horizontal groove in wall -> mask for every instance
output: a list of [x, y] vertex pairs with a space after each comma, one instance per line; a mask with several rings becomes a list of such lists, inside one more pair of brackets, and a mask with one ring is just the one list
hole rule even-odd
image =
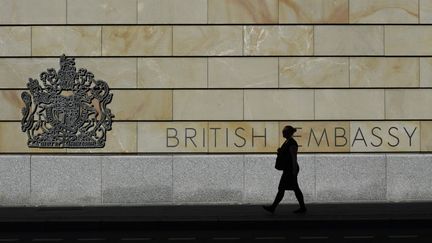
[[[251, 120], [115, 120], [115, 119], [111, 122], [115, 123], [116, 122], [122, 123], [127, 122], [136, 122], [140, 123], [153, 122], [206, 122], [231, 122], [235, 123], [240, 122], [373, 122], [375, 121], [380, 122], [401, 121], [399, 122], [408, 121], [432, 121], [432, 117], [431, 119], [348, 119], [326, 120], [322, 119], [312, 120], [291, 120], [283, 119], [277, 120], [273, 119], [261, 120], [263, 119]], [[21, 120], [0, 120], [0, 122], [21, 122]]]
[[[432, 57], [432, 55], [217, 55], [213, 56], [207, 55], [177, 55], [173, 56], [161, 55], [136, 56], [78, 56], [68, 55], [68, 57], [79, 58], [139, 58], [266, 58], [271, 57], [275, 58], [282, 57], [331, 57], [335, 58], [346, 57], [371, 57], [394, 58], [420, 58], [424, 57], [428, 58]], [[1, 59], [14, 58], [59, 58], [59, 56], [0, 56]]]
[[[383, 89], [388, 90], [425, 90], [432, 89], [432, 87], [291, 87], [263, 87], [255, 88], [251, 87], [249, 88], [110, 88], [110, 90], [121, 90], [128, 91], [141, 90], [145, 91], [172, 90], [375, 90], [379, 89], [379, 90]], [[0, 91], [5, 90], [17, 90], [17, 91], [21, 90], [25, 91], [29, 89], [26, 88], [0, 88]]]
[[[4, 153], [0, 152], [0, 155], [24, 155], [47, 156], [94, 156], [105, 155], [103, 156], [116, 155], [135, 156], [144, 155], [174, 155], [172, 156], [181, 155], [242, 155], [276, 155], [276, 152], [243, 152], [231, 153], [225, 152], [221, 153], [209, 152], [203, 153], [205, 152], [178, 152], [174, 153], [170, 152], [145, 152], [119, 153], [97, 153], [99, 152], [84, 153], [80, 152], [80, 153], [71, 152], [67, 153], [64, 152], [60, 153], [30, 153], [26, 152], [14, 153]], [[358, 152], [352, 151], [354, 152], [299, 152], [299, 154], [316, 154], [314, 155], [323, 154], [432, 154], [432, 152], [428, 151], [409, 151], [401, 152], [397, 151], [393, 152], [383, 151], [361, 152]]]
[[313, 26], [366, 26], [391, 26], [395, 25], [406, 26], [428, 26], [432, 25], [432, 23], [183, 23], [177, 23], [145, 24], [108, 24], [110, 23], [102, 24], [33, 24], [30, 23], [26, 24], [0, 24], [0, 27], [8, 27], [39, 26], [296, 26], [300, 25]]

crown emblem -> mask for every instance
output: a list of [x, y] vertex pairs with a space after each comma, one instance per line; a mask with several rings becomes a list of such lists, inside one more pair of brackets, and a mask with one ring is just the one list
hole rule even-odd
[[63, 54], [60, 58], [60, 69], [58, 72], [52, 68], [48, 69], [40, 74], [41, 83], [36, 79], [29, 78], [27, 85], [29, 92], [22, 92], [21, 97], [25, 105], [22, 109], [22, 131], [27, 133], [28, 137], [28, 147], [35, 147], [74, 148], [100, 148], [105, 146], [106, 138], [106, 132], [112, 129], [112, 117], [111, 110], [106, 107], [111, 102], [113, 95], [110, 91], [108, 84], [104, 81], [100, 80], [94, 80], [94, 74], [81, 67], [77, 72], [74, 58], [67, 57]]

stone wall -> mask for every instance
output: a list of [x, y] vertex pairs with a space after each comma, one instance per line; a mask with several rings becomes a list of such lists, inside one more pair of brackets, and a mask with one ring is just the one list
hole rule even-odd
[[[0, 0], [0, 205], [55, 205], [233, 203], [259, 203], [272, 201], [281, 172], [273, 170], [275, 152], [283, 141], [280, 131], [285, 124], [299, 128], [296, 138], [300, 145], [301, 185], [309, 202], [431, 200], [432, 171], [432, 77], [432, 0], [69, 0]], [[59, 57], [62, 53], [75, 58], [77, 68], [84, 67], [109, 84], [114, 96], [109, 107], [115, 116], [104, 148], [28, 148], [26, 134], [21, 131], [21, 110], [24, 106], [21, 97], [29, 78], [39, 79], [39, 74], [49, 68], [59, 69]], [[293, 202], [292, 194], [285, 202]]]

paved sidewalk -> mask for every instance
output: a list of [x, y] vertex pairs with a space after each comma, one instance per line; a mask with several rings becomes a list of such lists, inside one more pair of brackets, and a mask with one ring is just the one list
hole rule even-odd
[[432, 220], [432, 202], [417, 203], [376, 203], [322, 204], [309, 204], [307, 213], [303, 215], [297, 215], [292, 213], [298, 206], [290, 204], [279, 206], [274, 215], [264, 211], [260, 205], [189, 205], [167, 206], [129, 206], [121, 207], [117, 206], [99, 207], [0, 207], [0, 223], [13, 222], [123, 222], [201, 222], [239, 222], [252, 221], [256, 222], [283, 221], [337, 221], [380, 220], [388, 221], [395, 220]]

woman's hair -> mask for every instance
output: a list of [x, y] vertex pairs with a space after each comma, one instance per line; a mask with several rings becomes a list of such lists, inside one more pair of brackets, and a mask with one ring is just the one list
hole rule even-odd
[[297, 130], [297, 129], [289, 125], [288, 125], [284, 127], [283, 132], [285, 132], [289, 134], [294, 134]]

